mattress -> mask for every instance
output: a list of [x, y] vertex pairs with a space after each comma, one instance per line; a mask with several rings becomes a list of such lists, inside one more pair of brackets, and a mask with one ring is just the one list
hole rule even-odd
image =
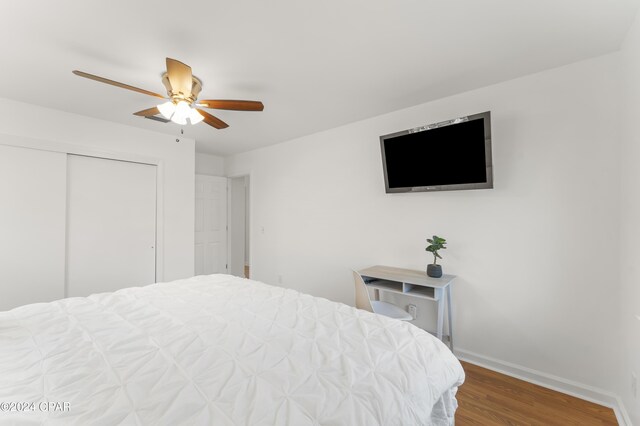
[[24, 306], [0, 314], [0, 424], [117, 425], [451, 425], [456, 406], [455, 392], [465, 378], [461, 365], [442, 342], [413, 325], [291, 290], [226, 275], [211, 275], [77, 298]]

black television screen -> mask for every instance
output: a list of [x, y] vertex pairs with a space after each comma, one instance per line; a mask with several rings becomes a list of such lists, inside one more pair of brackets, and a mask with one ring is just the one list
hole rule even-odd
[[492, 188], [491, 131], [490, 112], [485, 112], [403, 131], [380, 137], [385, 178], [386, 192], [409, 192], [451, 190]]

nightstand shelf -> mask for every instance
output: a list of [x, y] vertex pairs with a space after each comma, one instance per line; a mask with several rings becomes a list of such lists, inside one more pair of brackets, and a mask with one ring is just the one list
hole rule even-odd
[[[444, 275], [440, 278], [428, 277], [424, 271], [411, 270], [377, 265], [358, 271], [362, 277], [367, 287], [374, 289], [375, 300], [379, 300], [379, 291], [400, 294], [426, 300], [435, 301], [437, 305], [437, 329], [434, 335], [441, 340], [448, 337], [450, 347], [453, 352], [453, 346], [451, 285], [456, 276], [452, 275]], [[445, 302], [448, 315], [448, 335], [443, 334]]]

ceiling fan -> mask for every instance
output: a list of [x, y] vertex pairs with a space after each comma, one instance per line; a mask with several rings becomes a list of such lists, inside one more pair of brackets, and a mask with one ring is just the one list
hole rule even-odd
[[217, 129], [228, 128], [228, 124], [200, 108], [245, 111], [262, 111], [264, 107], [262, 102], [242, 100], [196, 100], [202, 89], [202, 84], [201, 80], [192, 75], [191, 67], [174, 59], [166, 58], [167, 71], [162, 75], [162, 82], [166, 88], [168, 97], [149, 91], [77, 70], [72, 71], [75, 75], [158, 98], [168, 100], [157, 106], [133, 113], [135, 115], [150, 118], [159, 114], [180, 125], [186, 125], [188, 120], [192, 125], [203, 121], [207, 124]]

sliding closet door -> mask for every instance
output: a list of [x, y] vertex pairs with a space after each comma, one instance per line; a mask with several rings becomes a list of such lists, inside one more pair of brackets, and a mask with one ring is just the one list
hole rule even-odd
[[147, 285], [156, 282], [156, 166], [152, 165], [83, 156], [68, 155], [67, 266], [67, 293], [69, 297], [89, 295], [95, 293], [113, 291], [126, 287]]
[[64, 280], [66, 179], [66, 154], [0, 145], [0, 311], [11, 309], [24, 304], [56, 300], [64, 297]]

